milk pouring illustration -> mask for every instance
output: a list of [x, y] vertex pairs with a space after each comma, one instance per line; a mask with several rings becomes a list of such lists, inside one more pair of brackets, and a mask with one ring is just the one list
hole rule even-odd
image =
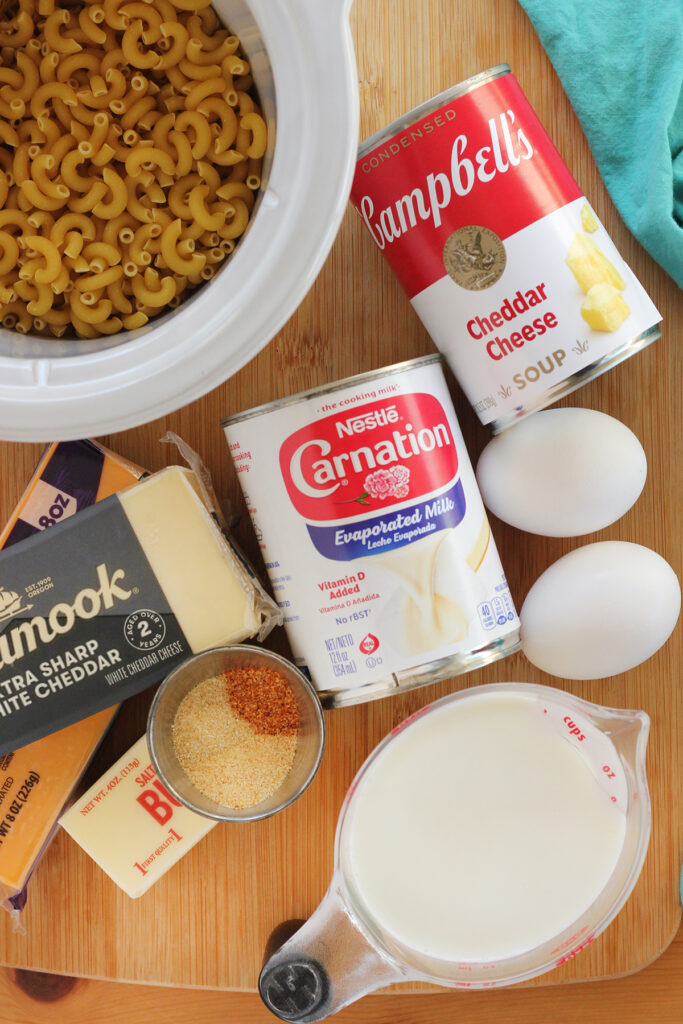
[[353, 378], [230, 418], [225, 425], [228, 441], [297, 662], [307, 669], [329, 705], [351, 703], [460, 673], [517, 649], [518, 621], [443, 375], [438, 355]]

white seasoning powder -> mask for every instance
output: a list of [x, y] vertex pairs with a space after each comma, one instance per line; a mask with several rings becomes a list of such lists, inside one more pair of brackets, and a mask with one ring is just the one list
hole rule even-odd
[[205, 795], [225, 807], [243, 809], [256, 805], [273, 794], [283, 782], [293, 763], [297, 741], [297, 733], [269, 735], [260, 733], [231, 708], [226, 676], [215, 676], [200, 683], [183, 699], [176, 714], [173, 726], [174, 746], [181, 766], [195, 786]]

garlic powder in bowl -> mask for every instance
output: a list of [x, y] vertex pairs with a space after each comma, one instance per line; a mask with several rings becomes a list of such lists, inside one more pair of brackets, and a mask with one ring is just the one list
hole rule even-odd
[[203, 681], [186, 695], [177, 711], [173, 726], [173, 740], [179, 763], [197, 788], [217, 803], [238, 809], [250, 807], [273, 795], [287, 776], [294, 761], [299, 723], [298, 707], [292, 690], [282, 674], [270, 668], [246, 667], [228, 671]]
[[262, 819], [286, 808], [297, 799], [314, 779], [324, 751], [325, 725], [319, 698], [308, 679], [288, 660], [259, 646], [238, 644], [209, 650], [186, 660], [167, 677], [158, 690], [149, 713], [148, 738], [151, 758], [160, 779], [171, 795], [193, 811], [218, 820], [234, 822]]

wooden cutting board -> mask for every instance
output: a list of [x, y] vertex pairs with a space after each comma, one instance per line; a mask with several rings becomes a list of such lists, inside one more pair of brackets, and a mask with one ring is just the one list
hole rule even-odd
[[[615, 976], [636, 971], [658, 956], [672, 939], [679, 923], [678, 879], [683, 853], [683, 700], [680, 628], [661, 652], [638, 669], [612, 679], [571, 684], [543, 675], [519, 654], [469, 676], [363, 706], [327, 713], [328, 745], [320, 773], [304, 797], [286, 812], [266, 822], [218, 827], [141, 900], [131, 902], [64, 833], [60, 833], [31, 881], [23, 934], [14, 933], [7, 915], [0, 918], [0, 963], [67, 974], [178, 985], [253, 990], [270, 930], [286, 919], [307, 917], [321, 899], [331, 874], [334, 825], [346, 788], [363, 759], [390, 728], [423, 704], [457, 688], [499, 680], [524, 680], [566, 687], [579, 696], [608, 705], [646, 709], [653, 722], [647, 763], [655, 818], [650, 852], [635, 892], [615, 922], [589, 950], [535, 984], [551, 984]], [[598, 535], [577, 541], [535, 538], [493, 521], [493, 530], [518, 608], [533, 581], [557, 557], [591, 539], [623, 539], [649, 545], [668, 559], [680, 576], [683, 558], [682, 490], [683, 436], [680, 426], [683, 359], [676, 357], [683, 311], [680, 291], [629, 236], [608, 198], [576, 118], [524, 13], [512, 0], [392, 0], [358, 0], [352, 15], [360, 84], [362, 137], [439, 91], [481, 69], [506, 59], [614, 240], [664, 314], [665, 338], [578, 392], [566, 403], [603, 410], [626, 422], [643, 442], [650, 466], [646, 487], [636, 506], [621, 521]], [[168, 428], [176, 431], [204, 456], [213, 474], [218, 494], [241, 518], [236, 537], [260, 567], [258, 551], [219, 424], [221, 416], [335, 379], [432, 352], [435, 348], [354, 211], [349, 211], [325, 268], [301, 308], [269, 346], [235, 377], [198, 402], [162, 420], [105, 440], [117, 450], [154, 470], [174, 460], [174, 450], [157, 442]], [[125, 705], [88, 775], [88, 785], [142, 734], [151, 694], [144, 694]], [[18, 498], [40, 452], [39, 446], [0, 445], [0, 516], [5, 519]], [[473, 461], [489, 438], [455, 386], [455, 403]], [[285, 637], [276, 634], [268, 643], [286, 652]]]

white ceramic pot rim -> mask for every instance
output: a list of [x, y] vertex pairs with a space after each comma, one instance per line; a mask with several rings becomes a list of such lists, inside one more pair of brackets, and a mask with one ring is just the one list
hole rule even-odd
[[[36, 356], [30, 358], [31, 338], [0, 330], [0, 438], [13, 441], [65, 440], [119, 431], [155, 419], [196, 399], [233, 374], [265, 346], [300, 304], [321, 268], [338, 231], [350, 192], [358, 135], [358, 99], [354, 57], [348, 15], [352, 0], [244, 0], [261, 32], [274, 78], [277, 105], [276, 144], [267, 188], [247, 234], [224, 271], [188, 301], [144, 331], [130, 333], [125, 343], [103, 347], [84, 345], [80, 355], [60, 354], [58, 339], [47, 357], [42, 343]], [[215, 0], [217, 11], [228, 8], [231, 0]]]

